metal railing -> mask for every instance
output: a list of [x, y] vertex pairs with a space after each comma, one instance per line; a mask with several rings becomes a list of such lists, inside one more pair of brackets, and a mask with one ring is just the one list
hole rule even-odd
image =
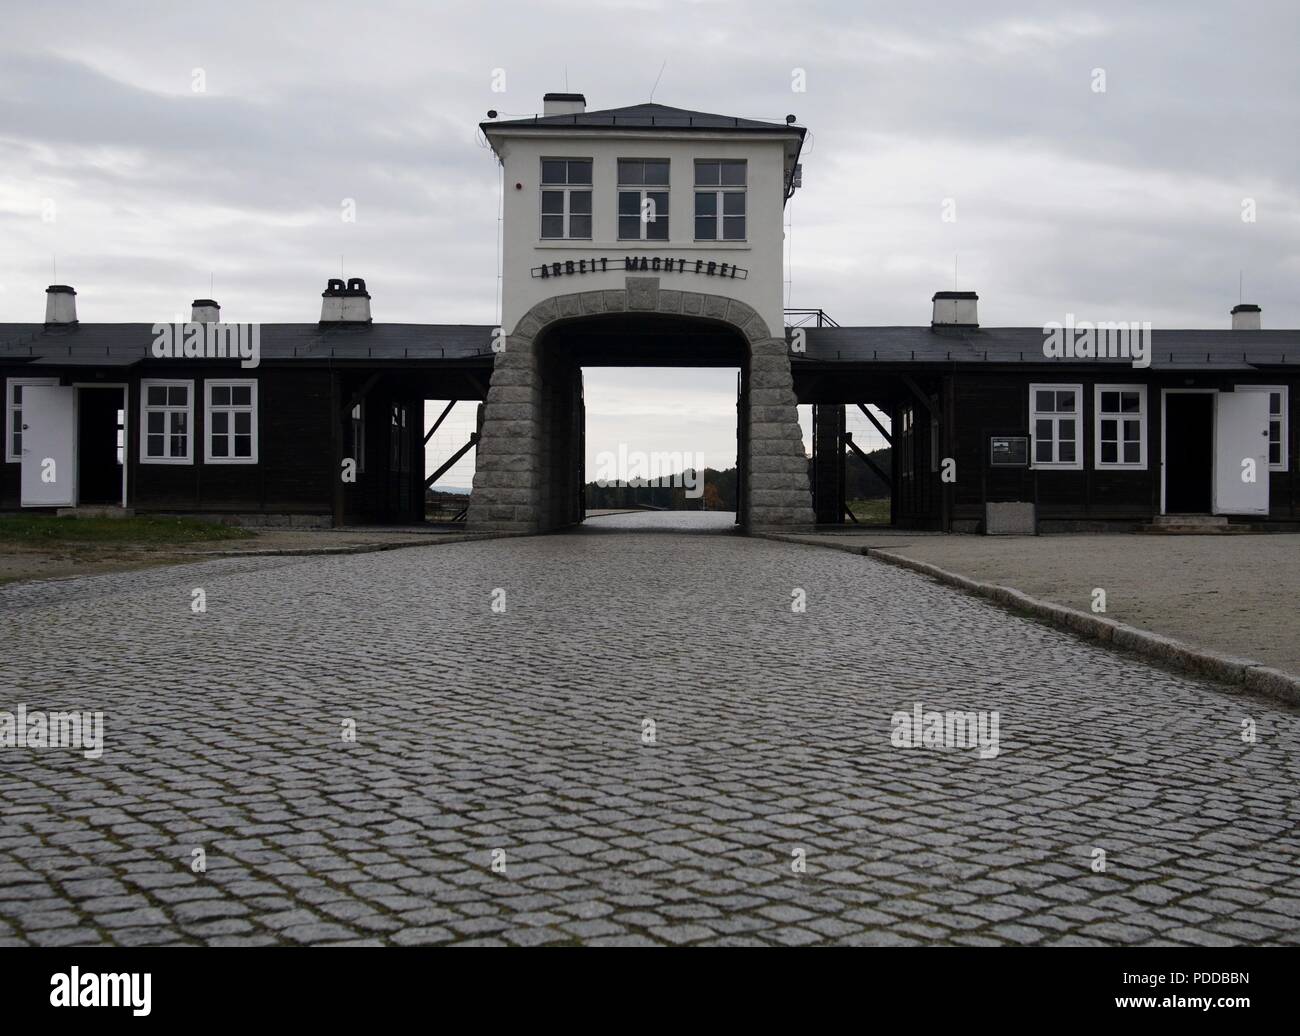
[[826, 314], [823, 309], [808, 309], [788, 308], [784, 310], [785, 321], [786, 327], [805, 327], [809, 326], [822, 327], [839, 327], [840, 325]]

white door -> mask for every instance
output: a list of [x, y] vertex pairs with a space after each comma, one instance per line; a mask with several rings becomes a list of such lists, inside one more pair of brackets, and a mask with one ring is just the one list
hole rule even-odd
[[1267, 515], [1269, 508], [1269, 394], [1253, 392], [1220, 392], [1216, 394], [1214, 509], [1217, 514]]
[[28, 507], [72, 506], [75, 502], [76, 389], [69, 387], [27, 385], [23, 387], [22, 407], [21, 506]]

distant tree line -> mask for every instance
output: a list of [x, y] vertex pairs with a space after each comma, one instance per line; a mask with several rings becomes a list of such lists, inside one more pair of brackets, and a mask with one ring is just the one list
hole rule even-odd
[[[733, 467], [723, 470], [704, 468], [703, 494], [689, 497], [685, 486], [601, 486], [593, 482], [586, 484], [586, 508], [591, 509], [645, 508], [673, 510], [736, 510], [737, 470]], [[889, 488], [856, 454], [850, 453], [846, 459], [846, 500], [889, 498]], [[888, 475], [892, 475], [891, 450], [887, 447], [868, 453], [874, 463]], [[681, 481], [694, 483], [694, 472], [688, 469]], [[808, 473], [811, 480], [811, 460]]]

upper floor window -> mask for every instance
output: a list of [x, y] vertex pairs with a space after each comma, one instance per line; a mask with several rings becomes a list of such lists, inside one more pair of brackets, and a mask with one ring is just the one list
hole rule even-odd
[[219, 464], [258, 463], [257, 409], [257, 382], [253, 380], [234, 380], [230, 381], [210, 381], [206, 382], [207, 402], [206, 409], [207, 443], [206, 462]]
[[667, 240], [669, 236], [669, 159], [618, 159], [618, 236], [620, 240]]
[[1082, 419], [1082, 385], [1030, 384], [1029, 391], [1033, 468], [1048, 468], [1078, 469], [1082, 467], [1082, 453], [1080, 443], [1080, 423]]
[[1269, 468], [1274, 471], [1289, 471], [1288, 442], [1288, 389], [1284, 386], [1250, 385], [1236, 385], [1236, 391], [1247, 391], [1269, 393]]
[[141, 463], [192, 464], [193, 381], [141, 380], [140, 387], [142, 401], [141, 414]]
[[747, 162], [743, 160], [695, 160], [695, 240], [744, 240], [746, 236], [746, 202]]
[[542, 163], [541, 206], [541, 239], [590, 239], [592, 235], [592, 159], [553, 159], [543, 158]]

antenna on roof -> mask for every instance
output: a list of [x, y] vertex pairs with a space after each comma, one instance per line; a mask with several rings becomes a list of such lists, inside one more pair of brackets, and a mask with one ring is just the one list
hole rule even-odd
[[564, 67], [564, 74], [565, 88], [566, 94], [569, 90], [569, 84], [567, 72], [567, 63]]
[[954, 253], [954, 291], [958, 290], [958, 253]]
[[650, 93], [649, 101], [653, 103], [653, 98], [658, 86], [664, 70], [666, 67], [667, 59], [665, 59], [663, 63]]
[[1239, 303], [1244, 303], [1244, 274], [1242, 270], [1239, 270]]

